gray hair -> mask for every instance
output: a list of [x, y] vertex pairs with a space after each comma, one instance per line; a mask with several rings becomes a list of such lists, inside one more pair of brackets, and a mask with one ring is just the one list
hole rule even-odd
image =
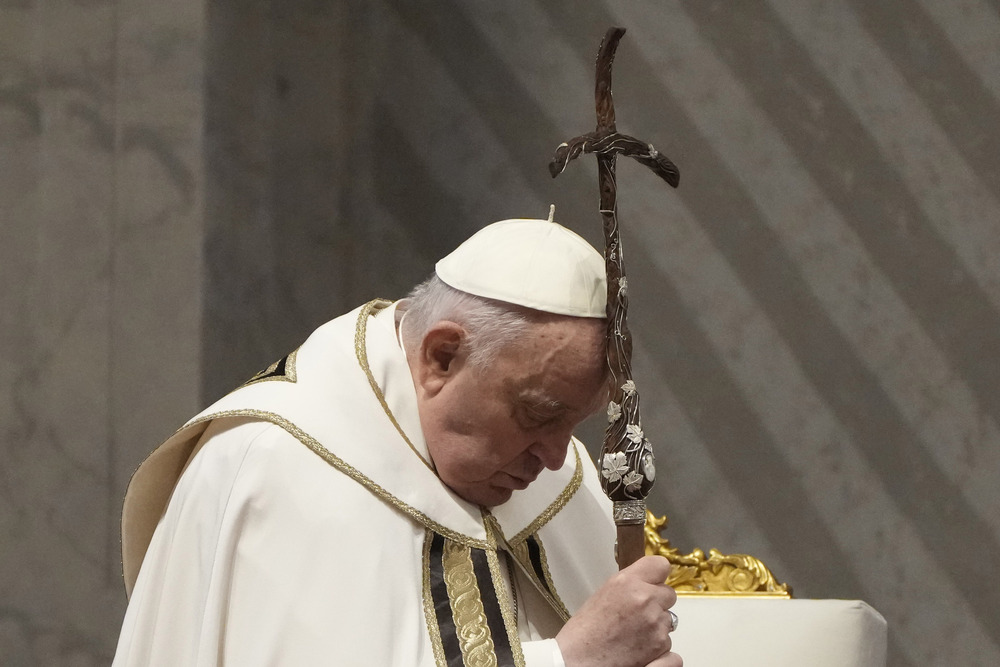
[[489, 365], [506, 345], [525, 336], [533, 324], [542, 322], [548, 318], [548, 314], [511, 304], [470, 294], [453, 288], [435, 275], [412, 289], [401, 308], [405, 308], [405, 326], [402, 331], [404, 344], [409, 351], [419, 345], [428, 331], [438, 322], [444, 320], [455, 322], [465, 328], [470, 367], [480, 370]]

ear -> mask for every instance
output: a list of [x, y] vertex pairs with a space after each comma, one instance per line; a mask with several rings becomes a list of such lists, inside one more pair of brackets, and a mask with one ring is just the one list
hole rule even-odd
[[450, 321], [438, 321], [425, 335], [420, 344], [413, 373], [417, 387], [429, 396], [436, 395], [450, 379], [454, 377], [464, 364], [466, 356], [464, 343], [467, 334], [461, 325]]

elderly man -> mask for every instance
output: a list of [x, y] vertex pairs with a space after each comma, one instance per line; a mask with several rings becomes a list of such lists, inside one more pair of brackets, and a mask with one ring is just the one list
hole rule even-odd
[[123, 514], [123, 563], [130, 600], [114, 665], [527, 665], [650, 665], [676, 667], [682, 662], [670, 649], [672, 590], [663, 584], [670, 566], [660, 557], [647, 557], [616, 575], [611, 553], [614, 531], [595, 469], [571, 431], [606, 399], [604, 360], [604, 270], [602, 257], [579, 236], [551, 221], [509, 220], [486, 227], [437, 264], [436, 275], [398, 303], [372, 302], [317, 329], [303, 345], [189, 422], [145, 461], [131, 481]]

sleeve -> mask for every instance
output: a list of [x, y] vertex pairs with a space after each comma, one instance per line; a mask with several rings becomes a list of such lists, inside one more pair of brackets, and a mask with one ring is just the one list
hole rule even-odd
[[526, 667], [566, 667], [561, 652], [555, 639], [546, 639], [534, 641], [522, 642], [522, 652], [524, 656]]

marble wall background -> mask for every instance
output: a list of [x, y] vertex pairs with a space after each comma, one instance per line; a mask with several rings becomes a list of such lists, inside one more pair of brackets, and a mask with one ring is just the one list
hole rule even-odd
[[614, 73], [620, 128], [654, 143], [682, 167], [682, 188], [672, 192], [635, 164], [618, 167], [645, 426], [657, 445], [662, 471], [651, 504], [670, 517], [674, 545], [757, 554], [802, 597], [866, 598], [890, 621], [890, 665], [1000, 664], [1000, 461], [1000, 261], [1000, 7], [995, 0], [660, 2], [625, 0], [490, 2], [146, 0], [3, 0], [0, 7], [0, 664], [97, 666], [109, 663], [125, 603], [118, 573], [118, 511], [127, 476], [148, 451], [199, 408], [297, 345], [315, 325], [374, 296], [399, 297], [463, 237], [494, 218], [545, 215], [552, 201], [562, 221], [596, 242], [598, 231], [594, 165], [577, 164], [553, 182], [545, 168], [555, 144], [592, 127], [592, 62], [600, 36], [613, 23], [628, 27]]
[[7, 665], [109, 665], [123, 608], [118, 531], [120, 496], [139, 456], [160, 434], [172, 431], [180, 415], [199, 406], [204, 186], [203, 165], [204, 10], [197, 3], [28, 1], [0, 3], [0, 235], [0, 376], [0, 663]]

